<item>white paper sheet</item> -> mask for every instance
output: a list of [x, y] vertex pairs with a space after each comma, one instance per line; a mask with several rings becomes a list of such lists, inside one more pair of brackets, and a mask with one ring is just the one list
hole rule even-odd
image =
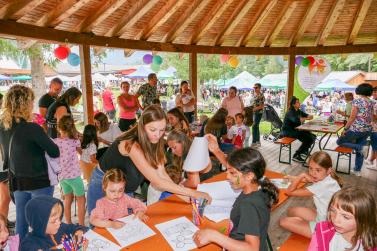
[[203, 184], [199, 184], [197, 190], [199, 191], [206, 192], [212, 197], [212, 201], [211, 205], [207, 205], [204, 210], [204, 216], [211, 220], [215, 222], [219, 222], [225, 219], [229, 219], [231, 210], [234, 203], [241, 191], [237, 189], [237, 191], [232, 189], [230, 183], [227, 181], [222, 181], [218, 182], [208, 183]]
[[122, 248], [110, 241], [104, 237], [91, 230], [90, 230], [84, 234], [85, 238], [88, 239], [88, 246], [87, 250], [94, 251], [118, 251]]
[[210, 161], [209, 156], [208, 144], [208, 140], [204, 137], [195, 137], [191, 145], [188, 153], [183, 164], [183, 170], [190, 172], [197, 172], [201, 171], [207, 167]]
[[287, 189], [289, 187], [290, 183], [291, 182], [287, 182], [287, 180], [283, 179], [271, 179], [271, 182], [280, 189]]
[[145, 239], [154, 235], [155, 235], [155, 232], [144, 223], [137, 218], [133, 220], [134, 216], [135, 215], [130, 215], [128, 216], [117, 220], [127, 223], [126, 224], [126, 225], [120, 229], [108, 228], [107, 229], [113, 236], [121, 245], [123, 247], [125, 247]]
[[192, 237], [197, 230], [199, 230], [190, 220], [185, 217], [181, 217], [176, 219], [155, 225], [155, 226], [161, 233], [167, 241], [173, 250], [182, 251], [190, 250], [197, 248], [197, 247], [192, 238]]

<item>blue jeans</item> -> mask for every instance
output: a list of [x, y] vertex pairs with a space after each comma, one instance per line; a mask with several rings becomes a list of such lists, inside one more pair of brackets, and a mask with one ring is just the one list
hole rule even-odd
[[[20, 240], [24, 238], [28, 231], [29, 226], [26, 220], [25, 209], [25, 207], [28, 201], [29, 201], [33, 198], [38, 197], [36, 196], [47, 195], [53, 197], [54, 190], [54, 186], [50, 186], [48, 187], [42, 188], [34, 190], [28, 191], [15, 191], [14, 193], [16, 209], [16, 233], [19, 234]], [[50, 216], [45, 216], [48, 217]]]
[[362, 132], [346, 131], [344, 135], [340, 137], [337, 141], [337, 144], [341, 146], [351, 148], [355, 150], [356, 154], [354, 171], [360, 171], [362, 167], [364, 159], [364, 156], [362, 152], [363, 146], [365, 146], [366, 145], [367, 139], [370, 134], [370, 132]]
[[[105, 194], [102, 187], [102, 182], [104, 174], [104, 172], [98, 167], [97, 167], [93, 170], [92, 174], [88, 188], [87, 195], [87, 208], [89, 216], [91, 212], [96, 206], [97, 201], [105, 196]], [[130, 193], [126, 193], [128, 196], [133, 197], [134, 193], [132, 192]]]
[[377, 132], [372, 132], [370, 136], [372, 150], [375, 151], [377, 151]]
[[260, 142], [260, 134], [259, 125], [262, 118], [263, 112], [261, 111], [257, 111], [259, 112], [255, 112], [253, 116], [254, 116], [253, 120], [252, 131], [252, 143], [255, 143]]

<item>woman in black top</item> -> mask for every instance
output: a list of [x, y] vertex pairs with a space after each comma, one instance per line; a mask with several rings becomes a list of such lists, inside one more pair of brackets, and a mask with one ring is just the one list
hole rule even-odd
[[305, 120], [309, 120], [313, 118], [313, 116], [306, 113], [300, 110], [300, 104], [299, 99], [293, 96], [290, 102], [290, 107], [284, 118], [283, 126], [282, 127], [281, 136], [286, 137], [290, 137], [295, 138], [301, 141], [302, 143], [293, 156], [293, 160], [300, 162], [304, 162], [304, 161], [309, 153], [310, 148], [315, 141], [316, 137], [315, 135], [307, 131], [301, 131], [296, 129], [296, 127], [300, 126]]
[[61, 117], [67, 114], [71, 114], [70, 106], [76, 106], [74, 105], [78, 104], [82, 94], [80, 90], [79, 89], [75, 87], [71, 87], [65, 91], [63, 95], [58, 98], [54, 103], [49, 106], [46, 117], [48, 130], [47, 131], [48, 135], [52, 138], [57, 138], [57, 124]]
[[53, 195], [54, 186], [50, 186], [50, 181], [48, 175], [48, 170], [45, 153], [54, 158], [59, 157], [59, 148], [45, 133], [41, 126], [31, 122], [34, 97], [32, 90], [27, 87], [19, 85], [14, 85], [9, 90], [5, 97], [4, 107], [0, 119], [1, 123], [0, 132], [0, 143], [2, 147], [2, 154], [4, 157], [4, 164], [9, 170], [9, 184], [10, 190], [14, 192], [16, 208], [16, 233], [19, 234], [21, 239], [25, 236], [28, 230], [28, 225], [25, 218], [25, 204], [32, 198], [39, 195]]
[[90, 183], [88, 189], [88, 210], [89, 214], [96, 204], [96, 201], [104, 196], [102, 188], [102, 179], [105, 172], [110, 169], [117, 168], [124, 172], [126, 179], [126, 187], [125, 189], [127, 193], [133, 193], [146, 177], [154, 187], [161, 189], [160, 190], [196, 198], [205, 198], [211, 200], [208, 194], [180, 186], [174, 183], [167, 174], [165, 168], [165, 142], [163, 138], [166, 127], [166, 115], [160, 106], [156, 105], [149, 105], [143, 112], [136, 126], [122, 134], [109, 148], [100, 159], [98, 168], [93, 171]]

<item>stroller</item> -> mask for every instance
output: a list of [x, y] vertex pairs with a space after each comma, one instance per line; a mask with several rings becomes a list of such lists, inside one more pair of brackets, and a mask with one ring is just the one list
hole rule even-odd
[[262, 119], [271, 123], [271, 129], [269, 133], [268, 134], [264, 134], [263, 137], [264, 140], [275, 141], [279, 138], [280, 133], [283, 123], [282, 121], [273, 107], [274, 106], [268, 105], [270, 104], [265, 104], [264, 108], [263, 115]]

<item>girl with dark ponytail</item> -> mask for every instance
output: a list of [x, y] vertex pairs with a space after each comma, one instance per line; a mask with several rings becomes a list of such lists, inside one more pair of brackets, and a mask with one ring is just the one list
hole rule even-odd
[[[213, 242], [221, 246], [226, 250], [268, 250], [266, 243], [268, 226], [269, 224], [271, 207], [278, 202], [279, 191], [277, 187], [271, 183], [269, 179], [264, 176], [266, 163], [262, 155], [258, 150], [251, 148], [245, 148], [235, 151], [228, 155], [227, 162], [227, 177], [233, 189], [241, 189], [242, 191], [234, 203], [232, 209], [230, 217], [232, 228], [228, 237], [215, 230], [209, 229], [200, 230], [194, 234], [193, 239], [199, 247], [207, 244]], [[209, 148], [217, 157], [219, 149], [216, 138], [212, 135], [206, 135], [209, 142]]]

